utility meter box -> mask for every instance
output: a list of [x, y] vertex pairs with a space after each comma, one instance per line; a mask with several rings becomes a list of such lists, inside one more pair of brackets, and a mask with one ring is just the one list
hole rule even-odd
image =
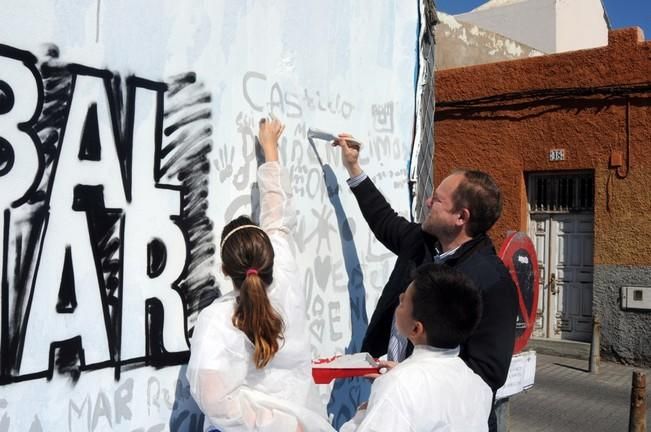
[[621, 305], [623, 309], [651, 310], [651, 287], [621, 287]]

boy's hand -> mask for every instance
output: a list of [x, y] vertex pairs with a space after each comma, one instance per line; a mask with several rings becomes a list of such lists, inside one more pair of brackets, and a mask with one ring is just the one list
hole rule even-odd
[[378, 362], [379, 372], [377, 373], [373, 373], [364, 375], [365, 378], [374, 379], [375, 379], [386, 373], [400, 363], [393, 361], [380, 361]]
[[332, 143], [333, 146], [338, 146], [341, 148], [342, 156], [342, 163], [347, 170], [351, 178], [363, 173], [358, 161], [360, 148], [358, 146], [350, 145], [346, 138], [352, 138], [351, 134], [342, 133], [337, 136], [340, 138]]
[[274, 161], [278, 161], [278, 141], [284, 129], [284, 125], [279, 120], [262, 118], [259, 123], [259, 127], [258, 138], [264, 154], [266, 162]]

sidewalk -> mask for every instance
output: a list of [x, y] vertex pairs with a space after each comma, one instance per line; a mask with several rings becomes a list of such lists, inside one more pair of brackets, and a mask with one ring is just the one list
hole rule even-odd
[[600, 374], [594, 375], [588, 372], [589, 361], [538, 354], [534, 388], [510, 398], [510, 432], [537, 432], [541, 431], [564, 432], [607, 432], [628, 431], [629, 412], [632, 371], [637, 370], [646, 372], [647, 388], [647, 424], [651, 424], [651, 370], [604, 362], [601, 363]]

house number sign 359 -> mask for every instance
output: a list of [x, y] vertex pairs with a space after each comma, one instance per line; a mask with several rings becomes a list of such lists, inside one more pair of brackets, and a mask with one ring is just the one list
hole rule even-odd
[[549, 151], [549, 161], [561, 161], [565, 160], [565, 156], [564, 149], [553, 149]]

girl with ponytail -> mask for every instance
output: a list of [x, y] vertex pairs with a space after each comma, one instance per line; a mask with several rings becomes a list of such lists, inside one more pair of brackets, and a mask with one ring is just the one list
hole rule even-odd
[[187, 374], [192, 394], [205, 415], [206, 430], [290, 432], [297, 431], [335, 431], [326, 420], [325, 408], [320, 400], [311, 376], [311, 356], [307, 329], [305, 292], [299, 282], [294, 240], [292, 236], [296, 223], [287, 173], [278, 162], [278, 141], [285, 127], [277, 120], [262, 119], [260, 123], [259, 142], [265, 157], [265, 163], [258, 168], [258, 184], [260, 192], [260, 226], [245, 216], [238, 217], [224, 227], [221, 238], [222, 272], [232, 280], [233, 291], [219, 298], [200, 313], [191, 339], [191, 354]]
[[[248, 218], [242, 215], [228, 224], [224, 229], [222, 235], [222, 267], [224, 274], [231, 277], [235, 288], [239, 293], [232, 319], [232, 324], [244, 333], [254, 345], [253, 359], [256, 368], [262, 368], [267, 365], [276, 353], [283, 338], [282, 332], [284, 325], [282, 318], [271, 304], [267, 292], [267, 287], [271, 285], [273, 278], [274, 251], [268, 235]], [[225, 240], [229, 241], [225, 249]]]

